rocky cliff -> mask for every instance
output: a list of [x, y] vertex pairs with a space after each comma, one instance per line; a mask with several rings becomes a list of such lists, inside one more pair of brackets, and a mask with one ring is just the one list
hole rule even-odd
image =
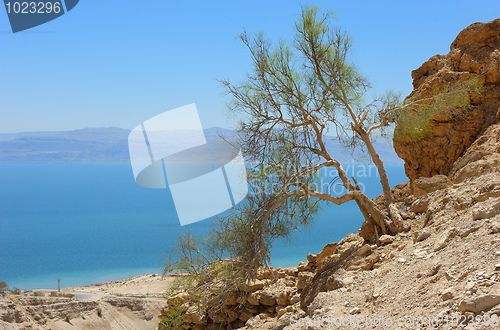
[[450, 47], [450, 52], [446, 55], [436, 55], [431, 58], [420, 67], [412, 72], [414, 90], [408, 97], [415, 101], [431, 97], [434, 90], [456, 82], [465, 80], [472, 76], [477, 76], [484, 88], [484, 97], [470, 100], [474, 111], [465, 113], [461, 116], [438, 116], [433, 118], [432, 129], [430, 136], [420, 141], [411, 141], [400, 134], [396, 128], [394, 138], [394, 146], [398, 155], [405, 161], [405, 168], [407, 176], [413, 181], [421, 177], [429, 177], [439, 174], [448, 175], [455, 161], [464, 154], [467, 149], [486, 128], [500, 119], [500, 19], [486, 23], [476, 23], [469, 26], [460, 33]]

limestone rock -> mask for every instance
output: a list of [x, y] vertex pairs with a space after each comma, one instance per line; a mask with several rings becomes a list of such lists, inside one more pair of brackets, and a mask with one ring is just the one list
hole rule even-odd
[[467, 312], [479, 313], [480, 312], [500, 304], [500, 295], [494, 294], [487, 294], [489, 295], [484, 295], [464, 300], [460, 302], [458, 308], [462, 313]]
[[449, 300], [450, 299], [454, 297], [454, 288], [450, 288], [443, 290], [440, 294], [440, 295], [443, 301]]
[[378, 253], [373, 253], [365, 257], [359, 257], [359, 259], [351, 263], [351, 265], [346, 269], [350, 271], [361, 270], [369, 270], [373, 269], [373, 265], [378, 261], [380, 260], [380, 254]]
[[243, 310], [240, 314], [238, 318], [240, 318], [238, 319], [244, 322], [248, 322], [247, 321], [254, 316], [252, 313], [247, 310]]
[[496, 124], [491, 126], [468, 148], [466, 153], [456, 162], [449, 173], [451, 180], [455, 183], [462, 182], [467, 179], [480, 176], [495, 170], [500, 166], [500, 155], [499, 151], [500, 141], [500, 125]]
[[201, 312], [196, 306], [190, 306], [183, 315], [182, 318], [187, 322], [195, 324], [204, 324], [207, 322], [207, 318], [206, 314]]
[[260, 301], [261, 304], [267, 306], [272, 306], [276, 305], [278, 296], [278, 293], [274, 291], [266, 290], [265, 290], [261, 292]]
[[299, 273], [297, 285], [297, 288], [300, 290], [305, 288], [307, 284], [311, 281], [314, 276], [314, 274], [309, 272], [301, 272], [303, 273]]
[[252, 292], [254, 293], [250, 293], [247, 297], [247, 301], [250, 305], [254, 305], [256, 306], [260, 305], [260, 293], [258, 292]]
[[[370, 251], [371, 251], [372, 248], [371, 247], [369, 244], [366, 244], [362, 246], [356, 253], [361, 256], [361, 255], [365, 254]], [[387, 236], [386, 234], [385, 236]]]
[[392, 243], [394, 241], [394, 237], [389, 235], [381, 235], [379, 239], [381, 243], [385, 244]]
[[245, 292], [253, 292], [261, 289], [264, 288], [265, 284], [265, 282], [261, 280], [253, 280], [249, 281], [243, 285], [242, 285], [240, 289]]
[[298, 268], [296, 267], [287, 267], [289, 268], [284, 268], [284, 270], [287, 275], [296, 277], [298, 274]]
[[475, 220], [491, 218], [498, 214], [500, 214], [500, 197], [497, 198], [491, 199], [490, 199], [484, 202], [476, 204], [472, 210], [471, 212], [472, 214], [472, 219]]
[[167, 305], [171, 306], [174, 305], [181, 305], [188, 301], [190, 297], [190, 294], [183, 292], [184, 293], [180, 293], [167, 299]]
[[424, 228], [417, 233], [415, 237], [414, 242], [419, 242], [423, 240], [424, 240], [430, 236], [431, 236], [431, 234], [428, 229]]
[[418, 179], [412, 182], [412, 186], [413, 192], [415, 196], [419, 197], [438, 190], [444, 189], [452, 184], [446, 175], [436, 175], [429, 178], [425, 177], [421, 177]]
[[435, 244], [435, 246], [434, 251], [438, 251], [444, 248], [449, 243], [452, 238], [456, 236], [457, 232], [456, 228], [451, 228], [453, 229], [450, 229], [441, 234]]
[[474, 23], [462, 31], [451, 45], [450, 52], [446, 55], [437, 55], [431, 58], [420, 67], [412, 72], [414, 90], [409, 96], [415, 100], [424, 99], [432, 96], [433, 87], [443, 87], [447, 84], [466, 79], [473, 75], [481, 74], [482, 83], [485, 89], [484, 97], [480, 100], [472, 99], [471, 103], [476, 106], [474, 110], [455, 117], [434, 118], [431, 137], [418, 141], [411, 141], [401, 134], [400, 130], [396, 127], [394, 137], [394, 146], [397, 153], [405, 162], [406, 175], [413, 181], [421, 177], [430, 177], [440, 174], [448, 175], [454, 163], [486, 128], [497, 121], [496, 117], [500, 107], [500, 18], [487, 23]]

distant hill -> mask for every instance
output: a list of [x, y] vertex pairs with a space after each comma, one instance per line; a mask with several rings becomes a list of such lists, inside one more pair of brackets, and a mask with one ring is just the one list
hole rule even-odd
[[[0, 134], [0, 162], [17, 162], [26, 163], [42, 162], [46, 163], [55, 162], [94, 163], [126, 163], [130, 161], [128, 149], [128, 135], [131, 130], [113, 127], [106, 128], [87, 128], [70, 131], [13, 133], [9, 134]], [[342, 148], [334, 138], [327, 138], [327, 147], [341, 163], [368, 162], [367, 158], [356, 156], [355, 162], [349, 150]], [[398, 157], [391, 146], [385, 143], [377, 142], [375, 146], [384, 162], [402, 164], [402, 160]], [[229, 139], [235, 136], [235, 131], [222, 128], [214, 127], [205, 130], [205, 135], [208, 141], [219, 140], [221, 135]], [[173, 141], [174, 143], [182, 145], [182, 141]]]
[[18, 133], [16, 138], [0, 141], [0, 162], [80, 162], [84, 163], [91, 162], [129, 162], [127, 139], [130, 130], [112, 127], [109, 128], [87, 128], [79, 130], [59, 132], [43, 132], [39, 135], [32, 133]]

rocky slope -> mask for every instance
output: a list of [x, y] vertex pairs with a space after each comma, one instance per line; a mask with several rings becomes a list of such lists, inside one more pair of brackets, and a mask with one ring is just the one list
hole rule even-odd
[[441, 174], [448, 175], [455, 161], [464, 154], [467, 149], [474, 141], [488, 126], [496, 122], [500, 116], [500, 19], [487, 23], [476, 23], [469, 26], [460, 33], [450, 47], [450, 52], [446, 55], [436, 55], [431, 58], [420, 67], [412, 72], [414, 90], [408, 97], [417, 100], [431, 97], [434, 88], [442, 88], [447, 84], [465, 80], [473, 75], [478, 77], [480, 81], [485, 87], [484, 98], [471, 100], [471, 104], [475, 106], [474, 110], [461, 116], [441, 116], [434, 118], [431, 137], [417, 142], [410, 141], [398, 134], [397, 127], [394, 136], [394, 146], [397, 153], [405, 162], [406, 173], [410, 180]]
[[169, 276], [160, 276], [156, 274], [148, 274], [113, 282], [73, 288], [65, 288], [60, 292], [74, 294], [75, 298], [55, 297], [48, 296], [49, 290], [34, 290], [45, 295], [43, 296], [34, 296], [34, 292], [22, 292], [22, 295], [16, 295], [8, 291], [0, 295], [0, 329], [4, 330], [39, 329], [50, 329], [54, 330], [71, 329], [127, 329], [131, 330], [148, 329], [153, 329], [158, 322], [156, 317], [165, 303], [164, 294], [173, 279]]
[[[311, 254], [297, 267], [261, 272], [258, 279], [248, 284], [243, 290], [248, 293], [245, 298], [232, 298], [221, 311], [207, 315], [199, 314], [183, 295], [169, 299], [169, 304], [181, 303], [188, 309], [183, 318], [192, 324], [192, 329], [320, 329], [327, 325], [349, 328], [373, 329], [381, 324], [396, 329], [416, 329], [437, 326], [444, 329], [458, 329], [464, 326], [482, 329], [500, 328], [500, 223], [500, 125], [496, 124], [489, 127], [457, 163], [471, 160], [455, 171], [451, 178], [441, 176], [420, 179], [417, 184], [420, 190], [420, 196], [411, 195], [408, 183], [400, 185], [393, 189], [408, 230], [393, 237], [380, 236], [380, 245], [371, 245], [363, 240], [359, 234], [351, 234], [339, 242], [329, 244], [315, 256]], [[161, 313], [168, 312], [168, 305]]]
[[0, 329], [10, 330], [27, 329], [50, 329], [54, 330], [73, 329], [128, 329], [132, 330], [153, 328], [157, 322], [156, 315], [164, 303], [164, 299], [154, 298], [142, 298], [108, 297], [97, 300], [77, 300], [73, 298], [49, 297], [25, 297], [10, 294], [0, 298]]
[[[222, 309], [207, 315], [198, 312], [196, 307], [185, 294], [170, 298], [162, 314], [168, 314], [171, 305], [180, 304], [187, 310], [182, 317], [188, 324], [183, 328], [202, 329], [320, 329], [326, 328], [363, 329], [387, 328], [396, 329], [419, 329], [434, 327], [445, 329], [485, 329], [500, 328], [500, 128], [498, 121], [500, 114], [500, 19], [486, 24], [474, 24], [462, 31], [452, 45], [450, 55], [434, 57], [413, 73], [415, 90], [412, 94], [424, 98], [434, 82], [457, 79], [471, 73], [481, 73], [486, 90], [485, 96], [466, 120], [444, 119], [433, 122], [434, 137], [418, 143], [396, 142], [396, 150], [404, 158], [407, 173], [412, 181], [393, 188], [394, 197], [404, 221], [404, 231], [395, 236], [381, 236], [377, 245], [364, 240], [361, 231], [350, 235], [338, 242], [328, 244], [316, 255], [311, 254], [296, 267], [262, 270], [257, 279], [241, 289], [245, 293], [228, 301]], [[383, 204], [383, 197], [375, 198], [376, 203]]]

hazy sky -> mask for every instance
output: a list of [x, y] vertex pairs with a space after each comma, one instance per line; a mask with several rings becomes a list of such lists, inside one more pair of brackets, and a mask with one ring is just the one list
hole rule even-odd
[[[244, 46], [236, 37], [245, 28], [250, 33], [265, 31], [272, 39], [292, 37], [293, 23], [305, 2], [293, 1], [239, 1], [194, 1], [82, 0], [73, 10], [57, 19], [24, 32], [12, 34], [5, 9], [0, 8], [0, 133], [27, 131], [58, 130], [112, 126], [132, 128], [149, 118], [168, 110], [196, 102], [204, 127], [218, 126], [231, 127], [233, 122], [227, 119], [225, 105], [228, 100], [216, 79], [228, 79], [234, 82], [242, 81], [250, 68], [249, 56]], [[462, 29], [475, 22], [486, 22], [500, 17], [500, 0], [406, 1], [332, 1], [320, 0], [306, 3], [337, 11], [338, 23], [354, 37], [355, 51], [353, 59], [374, 84], [374, 93], [380, 93], [388, 89], [401, 90], [406, 96], [411, 90], [411, 72], [433, 55], [448, 53], [450, 44]]]

